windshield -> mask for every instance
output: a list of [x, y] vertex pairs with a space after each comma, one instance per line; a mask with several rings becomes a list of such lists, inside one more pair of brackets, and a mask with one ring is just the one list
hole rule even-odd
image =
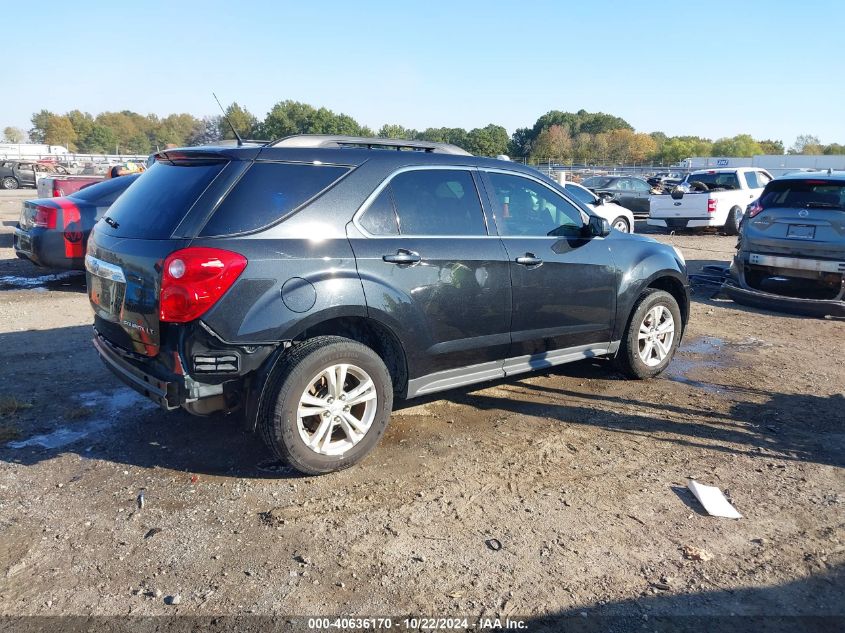
[[581, 184], [586, 187], [593, 189], [598, 188], [605, 188], [609, 186], [614, 180], [614, 178], [606, 177], [592, 177], [584, 180]]
[[818, 208], [845, 209], [845, 182], [816, 179], [789, 179], [770, 182], [761, 197], [759, 205], [763, 208]]

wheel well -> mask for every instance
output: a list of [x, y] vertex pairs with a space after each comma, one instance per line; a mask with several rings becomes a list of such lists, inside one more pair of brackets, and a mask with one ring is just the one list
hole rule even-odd
[[394, 333], [388, 328], [375, 320], [362, 317], [338, 317], [320, 323], [305, 330], [297, 339], [301, 340], [322, 335], [332, 335], [345, 337], [359, 342], [373, 349], [382, 359], [387, 367], [392, 379], [395, 392], [404, 392], [408, 377], [406, 356], [402, 345]]
[[689, 308], [684, 287], [681, 281], [673, 277], [665, 276], [654, 280], [649, 284], [648, 288], [652, 288], [665, 291], [672, 295], [678, 304], [681, 314], [683, 323], [686, 324], [688, 320], [688, 314]]

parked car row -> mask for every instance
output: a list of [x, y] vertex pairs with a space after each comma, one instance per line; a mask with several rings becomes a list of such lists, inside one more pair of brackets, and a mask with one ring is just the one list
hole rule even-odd
[[[511, 162], [469, 156], [454, 146], [416, 141], [300, 135], [265, 145], [192, 148], [159, 152], [147, 173], [108, 180], [65, 197], [27, 201], [14, 236], [17, 253], [41, 266], [84, 267], [95, 326], [94, 346], [106, 366], [123, 381], [167, 410], [182, 408], [195, 415], [238, 411], [246, 427], [259, 433], [276, 456], [306, 474], [324, 473], [351, 466], [373, 449], [387, 425], [394, 397], [408, 398], [595, 356], [610, 357], [629, 378], [648, 378], [663, 372], [677, 348], [689, 318], [689, 285], [682, 253], [647, 237], [631, 234], [635, 220], [622, 195], [599, 195], [574, 182], [562, 186], [531, 169]], [[745, 218], [735, 216], [742, 238], [724, 290], [738, 302], [794, 309], [811, 307], [818, 314], [845, 314], [845, 174], [801, 174], [774, 180], [760, 169], [693, 171], [671, 195], [653, 196], [652, 217], [665, 201], [664, 226], [680, 221], [716, 224], [751, 197], [757, 198]], [[636, 187], [608, 179], [589, 182], [598, 191], [634, 192]]]

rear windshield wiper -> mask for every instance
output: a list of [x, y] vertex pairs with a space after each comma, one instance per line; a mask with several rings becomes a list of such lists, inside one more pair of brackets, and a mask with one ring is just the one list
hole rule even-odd
[[116, 229], [119, 227], [119, 223], [111, 218], [107, 216], [103, 218], [106, 223], [114, 229]]
[[843, 208], [841, 205], [833, 203], [825, 202], [817, 202], [812, 201], [808, 202], [804, 205], [808, 208], [824, 208], [839, 209]]

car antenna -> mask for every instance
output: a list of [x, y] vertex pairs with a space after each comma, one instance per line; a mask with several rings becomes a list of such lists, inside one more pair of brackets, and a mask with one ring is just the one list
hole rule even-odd
[[243, 146], [243, 140], [240, 136], [228, 115], [214, 92], [212, 92], [213, 97], [218, 104], [222, 112], [224, 117], [228, 123], [234, 134], [237, 140], [237, 144], [239, 147]]

